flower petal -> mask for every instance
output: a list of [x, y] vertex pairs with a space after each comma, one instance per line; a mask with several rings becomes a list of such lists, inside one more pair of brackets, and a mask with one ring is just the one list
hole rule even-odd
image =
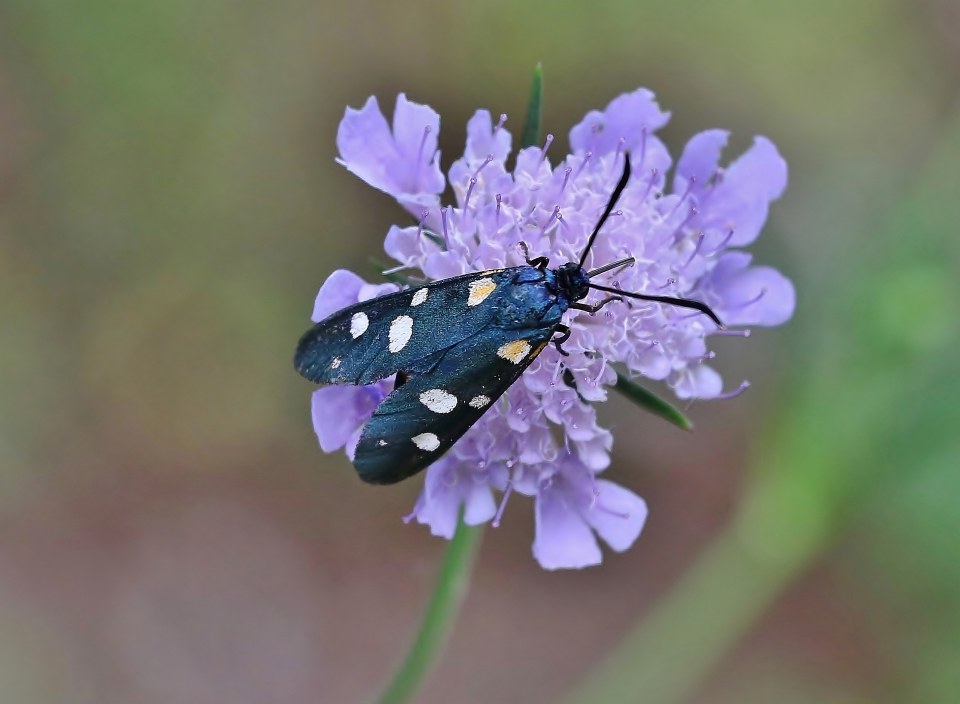
[[366, 283], [363, 279], [349, 270], [339, 269], [331, 273], [322, 285], [315, 300], [313, 312], [310, 318], [315, 322], [320, 322], [334, 313], [358, 302], [358, 296], [361, 289]]
[[348, 107], [338, 129], [337, 144], [340, 154], [339, 163], [370, 185], [393, 196], [413, 212], [435, 204], [445, 185], [436, 148], [439, 129], [439, 115], [427, 106], [411, 102], [401, 93], [395, 105], [392, 133], [388, 126], [375, 97], [370, 97], [359, 111]]
[[467, 137], [464, 157], [468, 163], [481, 162], [490, 154], [496, 161], [505, 161], [511, 151], [512, 141], [512, 135], [502, 126], [495, 129], [491, 114], [486, 110], [478, 110], [470, 119], [467, 125]]
[[606, 480], [597, 480], [596, 485], [598, 493], [596, 500], [583, 514], [584, 518], [603, 540], [615, 551], [622, 552], [631, 547], [641, 532], [647, 517], [648, 511], [645, 501], [628, 489]]
[[576, 153], [591, 151], [597, 156], [616, 151], [621, 138], [625, 140], [625, 147], [637, 157], [643, 148], [644, 140], [653, 132], [662, 127], [669, 121], [670, 113], [661, 110], [652, 91], [642, 88], [630, 93], [620, 95], [609, 103], [603, 112], [590, 111], [581, 122], [571, 129], [569, 137], [572, 150]]
[[686, 369], [681, 373], [679, 380], [674, 384], [674, 391], [679, 399], [710, 399], [719, 396], [723, 390], [722, 377], [715, 370], [704, 364], [700, 364]]
[[756, 137], [752, 147], [726, 169], [721, 179], [711, 193], [709, 203], [704, 207], [703, 222], [722, 229], [733, 228], [734, 233], [729, 243], [731, 247], [753, 243], [766, 221], [770, 202], [780, 197], [787, 184], [787, 164], [771, 141], [763, 137]]
[[[796, 300], [795, 290], [791, 281], [778, 271], [769, 267], [758, 266], [754, 267], [748, 266], [742, 257], [732, 264], [721, 261], [713, 273], [710, 286], [721, 302], [717, 307], [719, 314], [727, 325], [753, 325], [776, 326], [788, 320], [794, 312]], [[728, 255], [724, 260], [733, 258]], [[720, 264], [726, 264], [722, 269]]]
[[332, 452], [346, 445], [353, 435], [369, 418], [386, 393], [382, 386], [382, 382], [369, 386], [327, 386], [314, 391], [311, 398], [311, 410], [314, 429], [322, 449], [326, 452]]
[[417, 512], [418, 523], [429, 525], [432, 534], [451, 540], [456, 530], [461, 505], [464, 499], [464, 488], [461, 484], [462, 479], [459, 475], [458, 467], [448, 459], [442, 459], [427, 468], [424, 483], [423, 501]]
[[490, 521], [496, 513], [497, 505], [489, 485], [475, 484], [467, 495], [464, 510], [464, 522], [468, 525], [478, 525]]
[[717, 172], [720, 156], [729, 139], [729, 132], [725, 130], [715, 129], [702, 132], [696, 135], [689, 140], [677, 165], [673, 188], [676, 193], [683, 193], [691, 177], [696, 177], [698, 185], [698, 190], [704, 188], [712, 176]]
[[599, 547], [591, 529], [574, 506], [576, 496], [566, 496], [563, 488], [566, 484], [561, 481], [541, 489], [536, 498], [535, 521], [535, 539], [533, 545], [533, 554], [543, 568], [550, 570], [566, 568], [581, 568], [601, 563], [602, 557]]
[[375, 96], [371, 96], [360, 110], [347, 107], [338, 129], [337, 144], [340, 155], [339, 161], [350, 171], [372, 186], [389, 193], [395, 188], [390, 173], [391, 166], [398, 158], [393, 137]]

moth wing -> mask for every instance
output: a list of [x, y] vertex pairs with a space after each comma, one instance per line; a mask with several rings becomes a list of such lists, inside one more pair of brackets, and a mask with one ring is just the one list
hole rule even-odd
[[443, 455], [488, 409], [516, 380], [548, 343], [556, 327], [507, 331], [491, 326], [450, 348], [434, 353], [418, 367], [410, 370], [408, 380], [386, 397], [363, 429], [353, 462], [362, 480], [376, 484], [396, 483], [420, 471]]
[[314, 383], [368, 384], [410, 367], [436, 351], [448, 348], [473, 335], [490, 323], [496, 311], [498, 301], [521, 270], [530, 267], [517, 267], [507, 269], [478, 272], [430, 283], [423, 286], [389, 294], [345, 308], [313, 326], [300, 338], [293, 363], [301, 375]]

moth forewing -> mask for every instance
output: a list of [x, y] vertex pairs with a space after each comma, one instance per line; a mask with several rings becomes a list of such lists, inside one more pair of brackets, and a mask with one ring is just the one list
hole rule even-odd
[[350, 306], [317, 323], [301, 337], [293, 363], [300, 374], [314, 383], [347, 384], [368, 384], [387, 377], [416, 363], [437, 350], [445, 349], [469, 337], [491, 322], [496, 310], [496, 299], [505, 289], [515, 268], [472, 273], [389, 294]]

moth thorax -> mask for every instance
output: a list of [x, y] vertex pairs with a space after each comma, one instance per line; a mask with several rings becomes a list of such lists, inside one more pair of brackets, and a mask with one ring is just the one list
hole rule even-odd
[[585, 297], [588, 293], [589, 278], [583, 268], [575, 262], [568, 262], [555, 270], [557, 285], [561, 292], [571, 301], [577, 301]]

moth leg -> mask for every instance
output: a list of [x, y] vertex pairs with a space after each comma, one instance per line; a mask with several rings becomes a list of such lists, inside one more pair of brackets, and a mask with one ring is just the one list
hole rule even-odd
[[587, 312], [592, 315], [602, 309], [606, 305], [614, 301], [622, 302], [623, 298], [616, 296], [609, 296], [593, 306], [579, 303], [571, 303], [570, 308]]
[[541, 271], [545, 270], [549, 263], [549, 257], [539, 257], [531, 259], [528, 245], [522, 241], [517, 244], [524, 255], [527, 264], [536, 268]]
[[569, 353], [562, 348], [562, 344], [566, 342], [571, 337], [571, 329], [567, 326], [563, 324], [559, 324], [556, 331], [560, 333], [560, 337], [554, 338], [552, 341], [559, 353], [564, 356], [569, 356]]

